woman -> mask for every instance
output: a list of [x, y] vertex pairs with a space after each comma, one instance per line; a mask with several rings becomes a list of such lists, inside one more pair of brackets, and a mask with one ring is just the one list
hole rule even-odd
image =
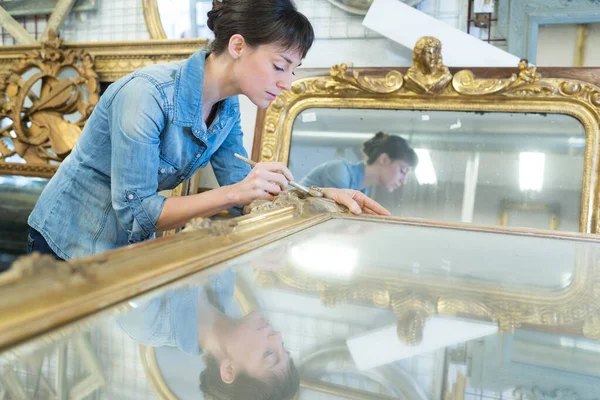
[[229, 316], [224, 312], [231, 308], [236, 276], [235, 270], [227, 270], [211, 279], [208, 285], [197, 287], [189, 286], [171, 290], [146, 302], [132, 302], [130, 310], [117, 318], [117, 323], [135, 342], [153, 347], [166, 346], [175, 347], [188, 355], [203, 355], [206, 366], [200, 376], [200, 387], [205, 399], [226, 400], [232, 399], [257, 400], [283, 400], [292, 398], [299, 388], [299, 376], [293, 361], [283, 344], [281, 333], [277, 331], [259, 314], [255, 312], [238, 319]]
[[[31, 229], [28, 250], [52, 254], [64, 260], [92, 255], [151, 238], [156, 230], [167, 230], [182, 226], [193, 217], [207, 217], [229, 208], [246, 205], [256, 199], [271, 199], [285, 189], [293, 176], [283, 163], [260, 163], [252, 169], [234, 157], [234, 153], [247, 154], [243, 148], [238, 95], [243, 94], [259, 107], [264, 108], [283, 90], [290, 89], [293, 74], [312, 45], [314, 34], [308, 19], [297, 11], [291, 0], [225, 0], [213, 2], [213, 8], [208, 14], [208, 25], [216, 35], [209, 52], [199, 51], [185, 61], [145, 67], [115, 82], [106, 90], [86, 124], [75, 147], [46, 187], [28, 220]], [[163, 198], [157, 191], [173, 188], [190, 178], [199, 167], [204, 167], [210, 160], [221, 188], [190, 196]], [[324, 195], [347, 206], [354, 213], [367, 212], [388, 213], [380, 205], [357, 192], [326, 189]]]
[[390, 193], [407, 183], [410, 171], [418, 165], [418, 157], [415, 151], [409, 147], [406, 141], [401, 137], [378, 132], [375, 136], [363, 143], [363, 152], [366, 156], [366, 161], [355, 163], [342, 159], [333, 160], [320, 165], [311, 170], [299, 183], [308, 186], [330, 187], [359, 190], [368, 195], [372, 186], [379, 185], [384, 187]]

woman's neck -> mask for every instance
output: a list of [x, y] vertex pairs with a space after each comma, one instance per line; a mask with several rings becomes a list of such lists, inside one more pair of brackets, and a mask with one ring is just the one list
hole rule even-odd
[[204, 303], [199, 307], [198, 314], [198, 337], [199, 347], [205, 352], [209, 353], [219, 360], [224, 353], [224, 342], [227, 337], [227, 333], [231, 331], [236, 321], [223, 313], [209, 303]]
[[379, 169], [375, 163], [370, 165], [365, 162], [364, 175], [363, 182], [361, 188], [362, 189], [375, 185], [379, 183]]
[[202, 88], [202, 98], [203, 108], [210, 110], [213, 105], [226, 98], [240, 94], [240, 90], [234, 77], [234, 60], [225, 52], [220, 55], [211, 54], [206, 58], [204, 70], [204, 76]]

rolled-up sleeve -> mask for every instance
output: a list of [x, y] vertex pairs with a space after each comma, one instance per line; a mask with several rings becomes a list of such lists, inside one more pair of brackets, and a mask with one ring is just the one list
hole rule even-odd
[[[226, 186], [237, 183], [246, 178], [251, 170], [250, 166], [244, 162], [238, 159], [233, 155], [236, 153], [248, 158], [248, 154], [243, 146], [243, 134], [240, 123], [241, 121], [239, 114], [238, 115], [232, 129], [221, 145], [212, 156], [211, 162], [215, 175], [220, 186]], [[241, 215], [241, 207], [235, 207], [229, 210], [234, 215]]]
[[122, 87], [112, 100], [109, 110], [111, 137], [111, 188], [112, 204], [121, 225], [128, 231], [129, 244], [148, 239], [156, 230], [156, 222], [161, 214], [166, 198], [157, 194], [160, 147], [160, 135], [165, 125], [165, 118], [162, 106], [164, 100], [160, 92], [153, 83], [144, 78], [134, 78]]

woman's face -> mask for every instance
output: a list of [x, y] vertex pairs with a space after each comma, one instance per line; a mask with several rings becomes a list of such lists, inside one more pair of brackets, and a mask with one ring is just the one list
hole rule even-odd
[[235, 71], [239, 88], [242, 94], [246, 95], [254, 104], [260, 108], [265, 108], [280, 94], [282, 90], [290, 90], [292, 81], [296, 68], [300, 66], [301, 62], [301, 55], [299, 51], [295, 50], [285, 50], [274, 44], [269, 44], [256, 47], [245, 46], [242, 51], [237, 62]]
[[382, 165], [380, 171], [380, 184], [384, 186], [390, 194], [400, 187], [408, 182], [408, 177], [412, 168], [407, 163], [402, 160], [390, 161]]
[[231, 360], [239, 369], [252, 377], [262, 380], [268, 380], [271, 376], [275, 375], [279, 376], [285, 374], [289, 367], [290, 357], [289, 353], [284, 348], [281, 333], [273, 330], [272, 326], [258, 313], [254, 312], [249, 314], [239, 321], [229, 337], [228, 344], [226, 349], [227, 355]]

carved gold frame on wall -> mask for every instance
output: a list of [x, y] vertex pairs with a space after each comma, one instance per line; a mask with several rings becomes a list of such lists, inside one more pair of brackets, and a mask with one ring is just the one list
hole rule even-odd
[[[0, 50], [0, 83], [9, 80], [11, 75], [19, 65], [34, 59], [36, 54], [42, 54], [42, 62], [47, 63], [48, 68], [54, 68], [52, 59], [43, 59], [50, 49], [67, 58], [74, 54], [84, 54], [90, 65], [85, 65], [88, 70], [95, 75], [95, 83], [105, 84], [110, 83], [142, 67], [156, 63], [178, 61], [186, 59], [196, 51], [206, 47], [209, 42], [205, 39], [173, 40], [141, 41], [62, 43], [59, 39], [57, 45], [54, 39], [33, 45], [9, 46]], [[54, 174], [59, 165], [47, 162], [17, 163], [10, 163], [0, 162], [0, 175], [19, 175], [49, 178]], [[100, 88], [96, 88], [96, 97]]]
[[523, 202], [518, 202], [503, 200], [501, 204], [499, 223], [500, 226], [509, 226], [510, 220], [510, 210], [517, 210], [543, 213], [548, 214], [549, 222], [547, 230], [558, 230], [560, 223], [560, 204], [550, 204]]
[[581, 232], [593, 233], [600, 232], [600, 162], [600, 87], [582, 80], [547, 77], [543, 77], [523, 59], [515, 72], [502, 78], [476, 78], [470, 70], [461, 70], [453, 74], [441, 62], [435, 70], [428, 72], [423, 70], [423, 64], [415, 49], [415, 65], [404, 74], [397, 70], [380, 71], [352, 69], [343, 64], [332, 67], [328, 76], [301, 79], [293, 83], [291, 90], [282, 92], [267, 108], [262, 121], [257, 121], [254, 157], [256, 161], [279, 161], [287, 164], [289, 160], [293, 124], [297, 116], [304, 110], [311, 108], [399, 109], [416, 110], [559, 113], [573, 116], [581, 122], [586, 132], [586, 143], [579, 227]]

